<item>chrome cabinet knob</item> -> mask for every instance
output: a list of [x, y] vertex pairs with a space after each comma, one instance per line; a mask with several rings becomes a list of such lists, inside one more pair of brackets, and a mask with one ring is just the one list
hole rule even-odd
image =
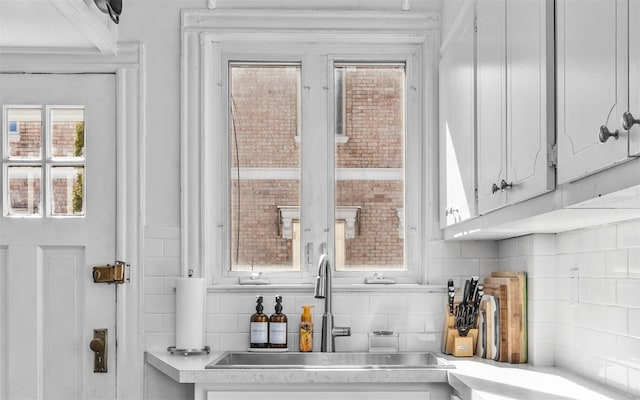
[[640, 119], [634, 119], [633, 115], [628, 111], [623, 114], [622, 119], [622, 128], [627, 131], [631, 129], [634, 124], [636, 124], [640, 125]]
[[491, 191], [492, 189], [492, 194], [494, 194], [501, 189], [500, 188], [496, 183], [493, 183], [492, 187]]
[[604, 143], [610, 138], [608, 137], [612, 137], [617, 140], [618, 139], [619, 131], [616, 129], [612, 134], [606, 126], [602, 125], [599, 129], [599, 142]]
[[501, 182], [500, 186], [500, 190], [503, 191], [509, 188], [511, 188], [513, 187], [513, 183], [512, 182], [508, 183], [503, 179]]

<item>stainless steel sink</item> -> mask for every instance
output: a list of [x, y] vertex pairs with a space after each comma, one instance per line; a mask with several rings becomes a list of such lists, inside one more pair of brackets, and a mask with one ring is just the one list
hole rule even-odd
[[207, 369], [348, 369], [352, 370], [389, 369], [425, 369], [456, 368], [443, 359], [430, 352], [382, 353], [355, 353], [351, 352], [317, 353], [302, 353], [296, 352], [274, 353], [226, 352], [206, 366]]

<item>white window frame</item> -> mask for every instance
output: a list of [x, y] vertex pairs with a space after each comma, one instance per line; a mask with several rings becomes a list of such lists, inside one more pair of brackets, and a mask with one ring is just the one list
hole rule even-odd
[[[313, 141], [313, 145], [301, 149], [302, 166], [301, 203], [305, 205], [305, 198], [333, 194], [335, 145], [333, 104], [333, 63], [404, 63], [406, 67], [405, 97], [405, 166], [405, 203], [404, 207], [408, 223], [404, 231], [406, 272], [385, 272], [385, 276], [393, 276], [398, 283], [424, 283], [423, 274], [427, 232], [432, 224], [428, 205], [434, 197], [427, 189], [427, 149], [437, 147], [430, 138], [435, 136], [433, 103], [436, 98], [433, 71], [439, 34], [439, 17], [430, 13], [375, 11], [297, 11], [216, 9], [212, 10], [182, 10], [182, 75], [181, 130], [182, 224], [182, 274], [189, 270], [207, 278], [209, 285], [233, 285], [248, 272], [229, 272], [229, 216], [228, 109], [228, 66], [230, 62], [301, 62], [301, 90], [302, 106], [301, 119], [303, 140]], [[271, 283], [309, 283], [313, 281], [318, 257], [326, 249], [332, 257], [334, 234], [334, 196], [327, 196], [327, 210], [301, 210], [301, 272], [269, 273]], [[327, 174], [312, 185], [305, 185], [305, 166], [310, 169], [312, 165], [327, 165]], [[341, 283], [363, 283], [366, 276], [361, 272], [339, 272], [333, 276]], [[319, 89], [326, 91], [326, 96], [310, 96], [307, 92]], [[306, 251], [309, 242], [312, 249], [312, 262], [307, 262]], [[428, 165], [437, 165], [432, 159]]]

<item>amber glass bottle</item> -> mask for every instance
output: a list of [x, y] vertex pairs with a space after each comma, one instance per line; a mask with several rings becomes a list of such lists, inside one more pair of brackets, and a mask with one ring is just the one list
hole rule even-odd
[[269, 319], [267, 315], [263, 313], [263, 296], [257, 296], [256, 313], [251, 316], [250, 321], [250, 348], [268, 348], [268, 323]]
[[287, 316], [282, 313], [283, 306], [282, 305], [282, 296], [276, 296], [275, 313], [270, 316], [269, 321], [269, 348], [288, 348], [287, 337]]

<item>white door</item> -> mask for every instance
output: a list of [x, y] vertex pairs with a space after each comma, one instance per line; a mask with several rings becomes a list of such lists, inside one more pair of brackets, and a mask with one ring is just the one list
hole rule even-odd
[[[116, 177], [115, 172], [116, 144], [115, 77], [111, 75], [0, 74], [0, 102], [2, 106], [2, 173], [0, 181], [2, 188], [0, 227], [0, 382], [0, 397], [10, 399], [114, 399], [116, 371], [115, 285], [93, 284], [92, 265], [113, 263], [116, 252]], [[95, 329], [107, 329], [107, 373], [94, 373], [94, 353], [88, 348]]]
[[[640, 119], [640, 24], [636, 23], [640, 18], [640, 1], [629, 1], [629, 20], [634, 22], [629, 24], [629, 112], [633, 115], [634, 119]], [[640, 156], [640, 124], [634, 124], [628, 133], [629, 143], [629, 156]]]

